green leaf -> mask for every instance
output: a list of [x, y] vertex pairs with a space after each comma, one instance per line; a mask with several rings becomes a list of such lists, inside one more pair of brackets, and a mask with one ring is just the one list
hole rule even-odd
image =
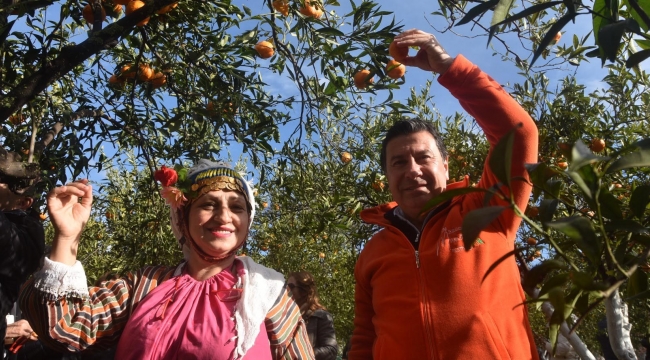
[[588, 164], [594, 163], [598, 161], [604, 161], [609, 160], [609, 157], [605, 157], [596, 155], [581, 141], [577, 141], [574, 145], [572, 149], [571, 156], [570, 169], [576, 170]]
[[569, 278], [569, 273], [563, 272], [550, 277], [547, 281], [546, 279], [540, 291], [540, 295], [549, 293], [551, 289], [559, 287], [563, 287], [567, 282]]
[[490, 206], [471, 211], [464, 216], [462, 227], [462, 232], [465, 250], [470, 250], [482, 230], [492, 223], [507, 207], [503, 206]]
[[573, 20], [576, 15], [568, 13], [562, 17], [555, 23], [551, 27], [548, 32], [544, 36], [535, 52], [532, 60], [529, 67], [533, 67], [532, 66], [542, 53], [551, 43], [554, 39], [556, 35], [568, 22]]
[[636, 167], [650, 166], [650, 149], [645, 149], [641, 148], [641, 149], [626, 155], [620, 158], [613, 162], [606, 172], [609, 174], [617, 172], [621, 170]]
[[467, 188], [462, 188], [450, 190], [445, 191], [439, 195], [428, 201], [421, 212], [423, 214], [428, 212], [435, 207], [457, 196], [463, 195], [471, 193], [481, 192], [485, 193], [490, 191], [482, 188], [470, 187], [465, 187]]
[[317, 32], [317, 33], [329, 36], [345, 36], [345, 34], [341, 31], [337, 29], [330, 27], [324, 27], [314, 31]]
[[629, 11], [633, 19], [637, 21], [645, 33], [649, 30], [650, 24], [647, 24], [637, 11], [629, 4], [633, 1], [640, 7], [642, 11], [644, 11], [646, 15], [650, 15], [650, 2], [643, 0], [639, 1], [635, 0], [624, 0], [622, 2]]
[[549, 339], [553, 347], [553, 352], [554, 354], [557, 346], [557, 340], [560, 326], [564, 322], [565, 318], [565, 301], [563, 289], [558, 287], [549, 291], [549, 301], [554, 308], [555, 309], [549, 321]]
[[590, 200], [593, 199], [594, 193], [598, 187], [598, 180], [596, 175], [592, 167], [584, 167], [577, 170], [567, 171], [572, 180], [579, 186], [582, 191]]
[[539, 211], [540, 221], [544, 224], [551, 221], [557, 208], [559, 204], [559, 200], [555, 199], [545, 199], [540, 202]]
[[[609, 0], [595, 0], [592, 9], [592, 15], [593, 33], [596, 45], [600, 44], [599, 36], [599, 32], [602, 27], [607, 25], [611, 23], [612, 21], [609, 15]], [[591, 57], [601, 57], [604, 65], [604, 59], [605, 59], [603, 50], [599, 45], [599, 49], [593, 51], [586, 54], [586, 56]]]
[[635, 296], [648, 290], [648, 277], [646, 273], [638, 269], [630, 276], [628, 280], [626, 296], [629, 298]]
[[576, 286], [582, 290], [587, 291], [603, 291], [607, 289], [608, 285], [600, 282], [596, 282], [593, 274], [582, 272], [576, 272], [574, 271], [570, 273], [570, 279]]
[[599, 29], [598, 44], [603, 51], [606, 58], [612, 62], [615, 62], [622, 38], [625, 31], [636, 33], [640, 33], [640, 29], [638, 23], [633, 19], [626, 19], [603, 26]]
[[648, 234], [650, 231], [650, 229], [644, 226], [638, 222], [633, 220], [626, 219], [620, 220], [613, 221], [605, 225], [605, 229], [609, 232], [610, 231], [622, 231], [626, 233], [639, 234]]
[[525, 274], [523, 278], [522, 284], [525, 289], [531, 289], [542, 283], [547, 275], [549, 273], [556, 270], [565, 270], [568, 268], [565, 263], [555, 259], [551, 259], [542, 262], [532, 268], [527, 272]]
[[641, 62], [645, 60], [650, 57], [650, 49], [646, 49], [635, 53], [631, 55], [630, 56], [626, 61], [626, 67], [629, 68], [636, 66]]
[[589, 308], [589, 293], [583, 293], [577, 300], [575, 303], [574, 307], [577, 312], [581, 315], [585, 315], [587, 312]]
[[495, 27], [505, 24], [510, 23], [533, 14], [534, 14], [543, 10], [563, 3], [563, 1], [549, 1], [551, 2], [542, 3], [531, 6], [520, 12], [512, 16], [507, 18], [500, 22], [496, 24], [490, 26]]
[[4, 43], [12, 28], [15, 22], [15, 20], [13, 20], [9, 22], [0, 29], [0, 44]]
[[490, 9], [498, 4], [500, 0], [489, 0], [478, 5], [469, 10], [466, 14], [455, 26], [459, 26], [468, 23], [478, 16], [486, 12]]
[[644, 214], [648, 205], [650, 202], [650, 185], [646, 184], [636, 187], [632, 194], [629, 202], [629, 206], [632, 212], [637, 218], [642, 219], [644, 218]]
[[490, 170], [494, 173], [501, 183], [505, 184], [510, 188], [511, 180], [511, 175], [512, 155], [514, 139], [514, 133], [515, 129], [511, 129], [506, 135], [502, 137], [492, 150], [490, 154], [489, 165]]
[[601, 189], [599, 196], [600, 207], [603, 217], [614, 220], [622, 219], [623, 217], [621, 208], [622, 202], [618, 199], [610, 192], [606, 189]]
[[600, 264], [600, 255], [602, 251], [602, 247], [591, 222], [587, 218], [579, 216], [571, 216], [547, 223], [545, 225], [558, 231], [564, 234], [574, 241], [578, 247], [587, 257], [595, 268]]
[[513, 2], [513, 0], [500, 0], [494, 10], [492, 19], [490, 25], [493, 26], [501, 22], [506, 18], [511, 7]]

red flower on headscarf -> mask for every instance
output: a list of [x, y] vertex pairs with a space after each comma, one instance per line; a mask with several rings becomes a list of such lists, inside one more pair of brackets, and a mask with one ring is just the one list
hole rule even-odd
[[165, 187], [170, 186], [176, 183], [178, 179], [178, 176], [175, 170], [171, 168], [167, 168], [164, 164], [161, 169], [154, 171], [154, 179], [159, 182]]

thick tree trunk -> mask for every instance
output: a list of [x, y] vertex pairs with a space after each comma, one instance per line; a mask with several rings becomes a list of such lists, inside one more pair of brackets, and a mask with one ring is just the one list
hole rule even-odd
[[618, 290], [615, 290], [606, 300], [605, 304], [606, 306], [607, 328], [609, 338], [612, 348], [618, 359], [623, 360], [636, 360], [637, 358], [630, 338], [631, 324], [629, 323], [627, 306], [622, 300]]

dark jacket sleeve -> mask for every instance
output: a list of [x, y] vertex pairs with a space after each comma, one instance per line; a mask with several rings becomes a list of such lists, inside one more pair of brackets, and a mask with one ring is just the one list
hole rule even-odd
[[309, 320], [312, 326], [308, 326], [308, 332], [316, 332], [314, 334], [310, 334], [310, 340], [313, 336], [314, 340], [312, 344], [316, 360], [335, 360], [338, 353], [338, 347], [333, 322], [333, 318], [329, 312], [322, 310], [316, 310]]
[[[18, 296], [20, 287], [38, 267], [44, 250], [44, 231], [40, 221], [29, 216], [24, 211], [14, 211], [4, 212], [0, 211], [0, 256], [0, 316], [3, 324], [6, 315], [11, 309]], [[0, 330], [2, 336], [4, 339], [4, 330]]]

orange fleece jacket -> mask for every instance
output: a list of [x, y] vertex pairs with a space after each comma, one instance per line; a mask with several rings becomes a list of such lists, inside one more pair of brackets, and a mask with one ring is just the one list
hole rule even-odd
[[[365, 210], [360, 214], [364, 221], [384, 227], [365, 246], [356, 264], [355, 311], [354, 328], [348, 360], [449, 359], [538, 359], [526, 308], [522, 303], [525, 298], [514, 256], [498, 265], [484, 280], [484, 275], [493, 263], [514, 248], [514, 241], [521, 219], [510, 210], [504, 211], [499, 218], [480, 233], [479, 240], [470, 251], [464, 251], [461, 228], [464, 215], [483, 206], [483, 193], [474, 193], [454, 198], [445, 208], [429, 219], [421, 233], [419, 249], [415, 250], [407, 238], [383, 216], [398, 204], [392, 203]], [[538, 137], [536, 126], [531, 118], [501, 86], [462, 56], [458, 56], [448, 70], [438, 79], [483, 129], [492, 149], [499, 139], [518, 124], [523, 125], [516, 131], [512, 161], [512, 176], [528, 177], [523, 164], [536, 162]], [[513, 181], [512, 195], [521, 209], [526, 207], [532, 187], [521, 181]], [[478, 187], [489, 188], [499, 181], [489, 169], [486, 162]], [[463, 181], [448, 185], [448, 189], [470, 185], [467, 176]], [[489, 205], [508, 205], [493, 196]]]

